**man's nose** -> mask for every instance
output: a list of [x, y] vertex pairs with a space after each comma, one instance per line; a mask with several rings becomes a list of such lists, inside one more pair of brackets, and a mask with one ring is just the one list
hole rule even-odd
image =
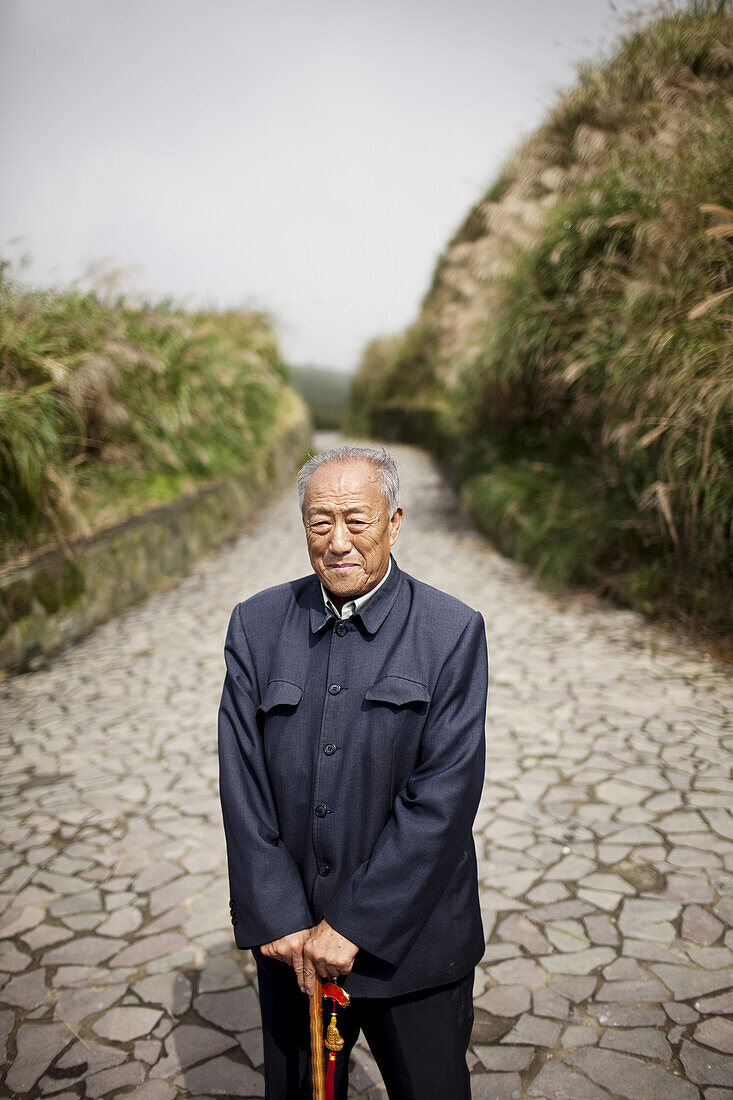
[[350, 533], [346, 524], [341, 521], [337, 521], [334, 525], [331, 533], [330, 546], [331, 551], [335, 553], [347, 553], [351, 548], [351, 542]]

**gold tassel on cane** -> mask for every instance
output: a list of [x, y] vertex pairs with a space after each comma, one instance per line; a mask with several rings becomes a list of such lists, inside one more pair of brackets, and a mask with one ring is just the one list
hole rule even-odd
[[328, 1050], [334, 1054], [340, 1052], [344, 1046], [344, 1041], [338, 1030], [336, 1012], [334, 1008], [327, 1030], [325, 1040], [325, 1045]]
[[333, 1002], [332, 1015], [326, 1031], [324, 1046], [329, 1052], [326, 1066], [325, 1093], [324, 1100], [334, 1100], [335, 1092], [335, 1074], [337, 1054], [344, 1049], [344, 1041], [338, 1030], [336, 1010], [337, 1004], [346, 1007], [350, 1001], [349, 995], [336, 984], [331, 982], [323, 984], [323, 998], [331, 998]]

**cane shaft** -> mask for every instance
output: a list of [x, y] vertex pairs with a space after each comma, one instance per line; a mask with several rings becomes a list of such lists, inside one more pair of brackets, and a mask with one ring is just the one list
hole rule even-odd
[[321, 978], [316, 975], [316, 985], [314, 993], [310, 1000], [310, 1019], [312, 1082], [313, 1100], [324, 1100], [325, 1094], [324, 1049], [323, 1041], [322, 986]]

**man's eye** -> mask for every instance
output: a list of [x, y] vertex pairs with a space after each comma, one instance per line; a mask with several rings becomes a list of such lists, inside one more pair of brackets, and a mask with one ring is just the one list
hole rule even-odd
[[319, 522], [311, 523], [310, 527], [313, 532], [320, 533], [325, 533], [329, 528], [329, 523], [325, 521], [321, 521]]
[[357, 519], [351, 519], [348, 524], [350, 528], [362, 528], [366, 525], [366, 521]]

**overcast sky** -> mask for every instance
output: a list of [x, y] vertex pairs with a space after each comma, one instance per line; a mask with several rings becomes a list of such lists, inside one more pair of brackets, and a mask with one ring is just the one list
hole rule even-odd
[[[413, 317], [447, 238], [493, 179], [512, 146], [538, 123], [558, 92], [572, 82], [578, 61], [596, 56], [616, 38], [620, 25], [609, 0], [44, 0], [0, 0], [0, 253], [9, 258], [27, 250], [34, 259], [26, 277], [42, 283], [66, 283], [106, 256], [135, 273], [130, 286], [151, 294], [219, 305], [255, 305], [275, 313], [286, 358], [344, 369], [354, 368], [364, 343], [374, 335], [402, 329]], [[635, 0], [616, 0], [620, 12], [639, 7]]]

